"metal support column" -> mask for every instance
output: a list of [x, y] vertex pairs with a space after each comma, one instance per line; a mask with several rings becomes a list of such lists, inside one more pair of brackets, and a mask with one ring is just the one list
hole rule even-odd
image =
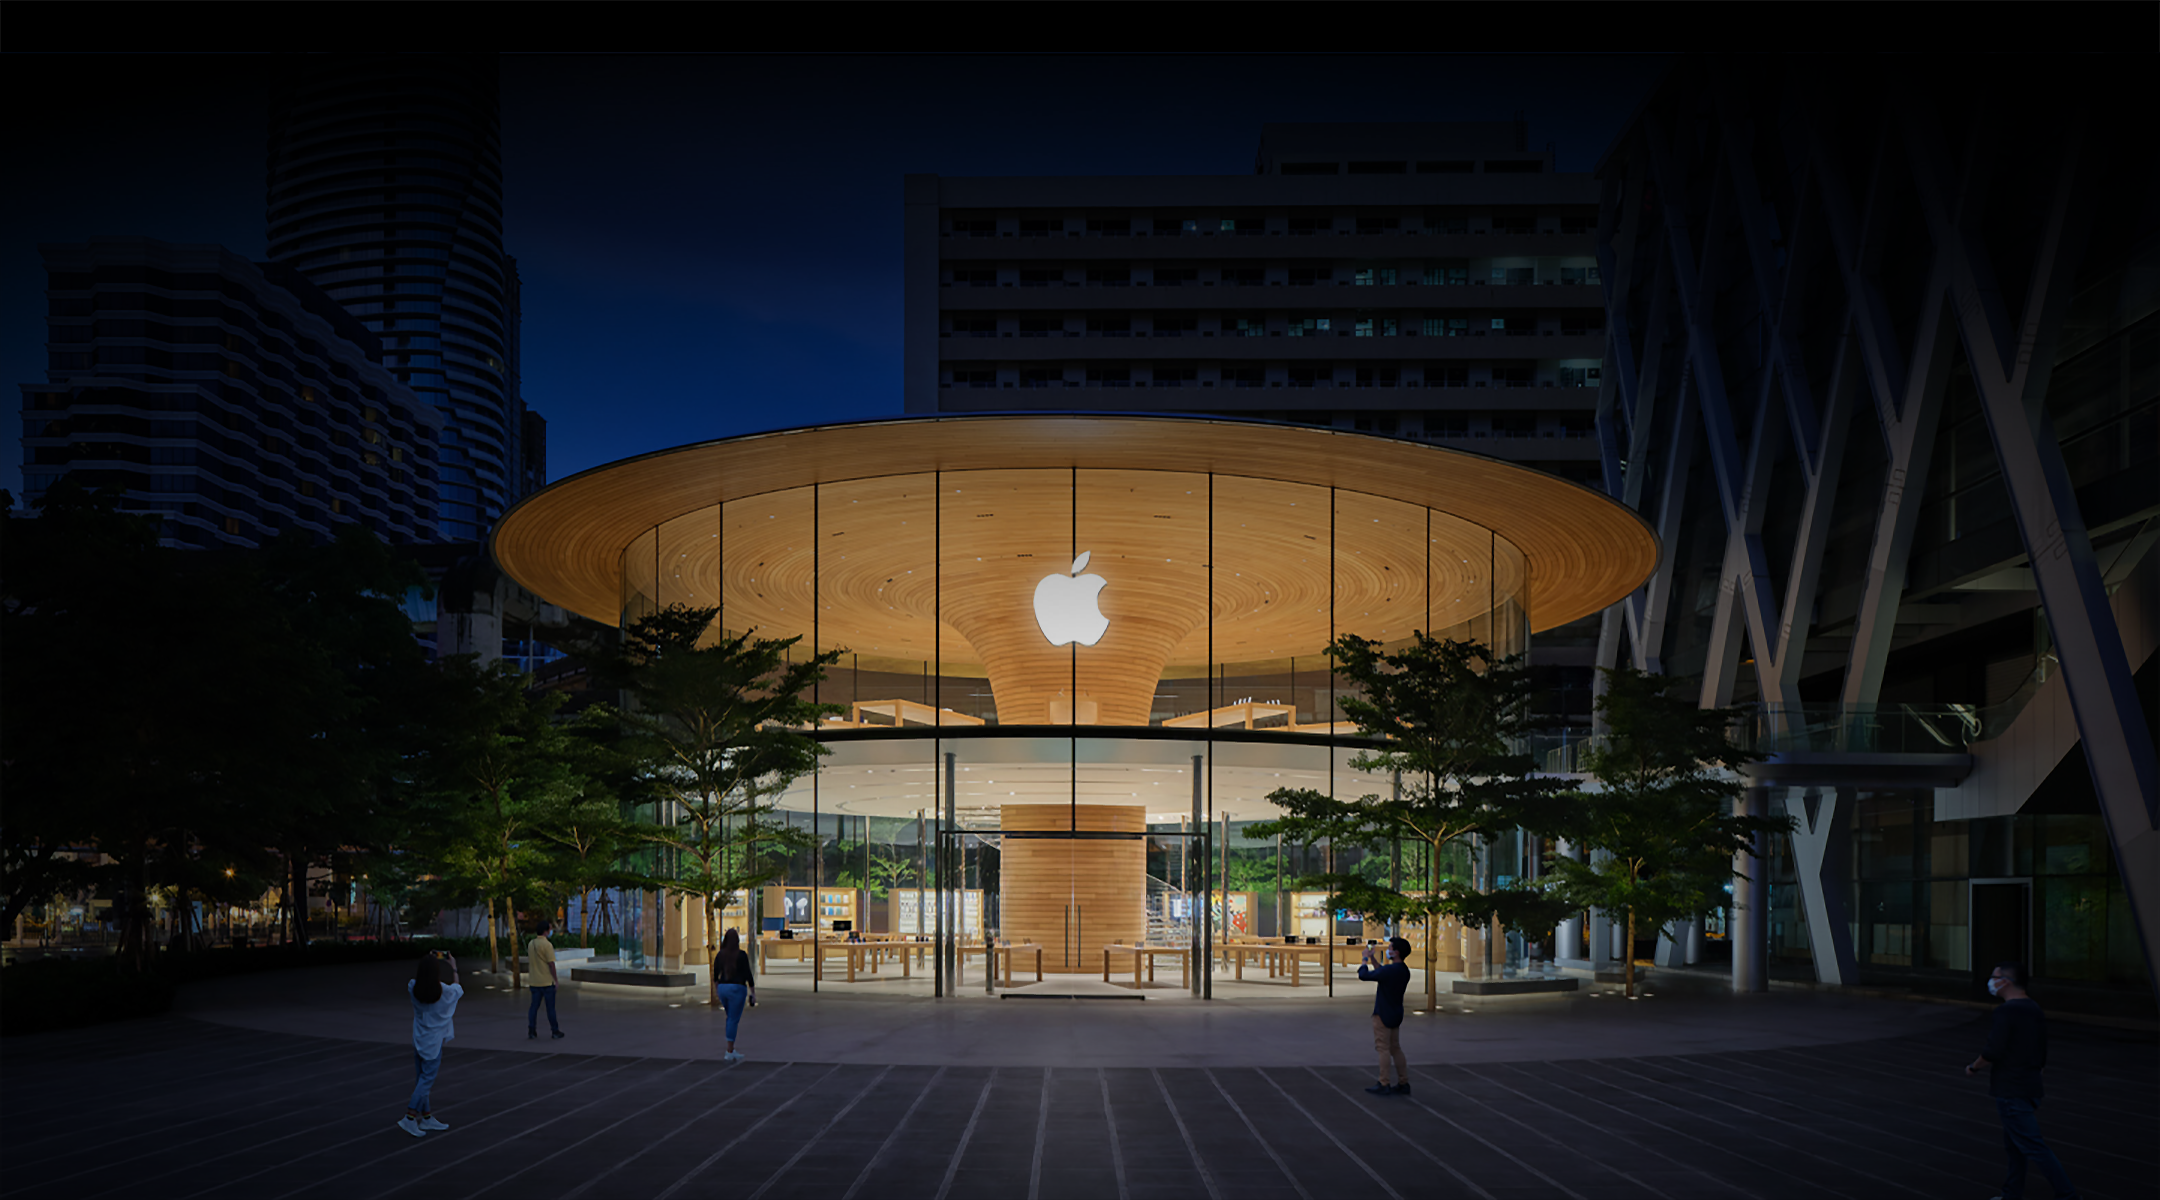
[[[1191, 992], [1196, 998], [1203, 995], [1199, 956], [1206, 952], [1206, 933], [1209, 923], [1209, 892], [1203, 889], [1200, 904], [1202, 932], [1191, 947], [1195, 960], [1188, 979]], [[1197, 833], [1205, 829], [1203, 817], [1204, 793], [1203, 777], [1204, 757], [1195, 754], [1192, 758], [1192, 811], [1190, 829]], [[1194, 859], [1194, 842], [1188, 839], [1183, 851], [1183, 861], [1189, 865]], [[1202, 861], [1202, 883], [1205, 888], [1205, 852], [1199, 855]]]
[[[937, 876], [937, 975], [936, 995], [957, 994], [956, 953], [960, 915], [958, 909], [961, 899], [952, 882], [953, 836], [956, 829], [956, 754], [948, 752], [944, 757], [944, 817], [940, 834]], [[953, 910], [948, 920], [948, 907]]]
[[[1818, 982], [1851, 986], [1859, 981], [1849, 910], [1852, 813], [1858, 799], [1852, 788], [1808, 789], [1799, 805], [1787, 799], [1786, 811], [1798, 820], [1792, 836], [1793, 854]], [[1748, 872], [1767, 871], [1767, 860]]]
[[[1756, 833], [1753, 844], [1754, 853], [1736, 852], [1733, 863], [1732, 948], [1732, 986], [1735, 993], [1767, 992], [1768, 882], [1768, 834]], [[1748, 787], [1741, 802], [1742, 816], [1769, 817], [1770, 801], [1767, 787]]]

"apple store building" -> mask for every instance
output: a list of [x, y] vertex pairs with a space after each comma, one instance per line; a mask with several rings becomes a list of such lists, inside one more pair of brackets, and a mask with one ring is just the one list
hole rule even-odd
[[[535, 596], [597, 622], [625, 626], [672, 605], [716, 610], [715, 630], [797, 640], [795, 654], [840, 653], [814, 690], [829, 712], [811, 732], [827, 753], [778, 798], [784, 817], [815, 836], [769, 887], [736, 898], [723, 924], [759, 931], [767, 970], [785, 973], [804, 957], [812, 986], [891, 976], [896, 967], [854, 946], [911, 946], [915, 984], [956, 995], [1081, 975], [1208, 994], [1231, 975], [1262, 979], [1260, 948], [1296, 938], [1299, 954], [1265, 953], [1267, 978], [1332, 974], [1345, 939], [1369, 932], [1294, 883], [1324, 868], [1423, 878], [1406, 848], [1285, 845], [1244, 832], [1277, 814], [1269, 793], [1303, 787], [1346, 797], [1385, 792], [1392, 784], [1351, 766], [1368, 744], [1339, 707], [1353, 685], [1331, 669], [1329, 646], [1346, 633], [1391, 646], [1423, 631], [1518, 654], [1536, 632], [1596, 613], [1637, 587], [1657, 562], [1657, 538], [1631, 511], [1588, 488], [1509, 463], [1403, 440], [1300, 426], [1176, 417], [1036, 414], [926, 417], [798, 429], [681, 447], [600, 467], [552, 485], [504, 516], [492, 541], [497, 564]], [[648, 900], [647, 953], [692, 964], [675, 916]]]

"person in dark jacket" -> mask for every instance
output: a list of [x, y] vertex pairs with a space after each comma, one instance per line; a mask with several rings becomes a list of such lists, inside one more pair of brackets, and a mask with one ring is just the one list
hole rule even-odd
[[1379, 1064], [1379, 1083], [1365, 1090], [1374, 1094], [1410, 1095], [1411, 1087], [1407, 1077], [1407, 1064], [1400, 1042], [1400, 1027], [1404, 1019], [1404, 996], [1412, 975], [1406, 961], [1412, 947], [1406, 938], [1396, 937], [1387, 940], [1386, 964], [1379, 963], [1374, 945], [1367, 945], [1358, 973], [1359, 980], [1378, 983], [1372, 1018], [1374, 1042]]
[[2004, 1001], [1994, 1012], [1984, 1050], [1965, 1070], [1969, 1077], [1984, 1068], [1989, 1070], [1989, 1089], [2002, 1123], [2006, 1173], [1999, 1200], [2018, 1200], [2023, 1196], [2028, 1164], [2039, 1169], [2059, 1199], [2074, 1200], [2078, 1194], [2059, 1161], [2041, 1138], [2035, 1111], [2043, 1097], [2042, 1072], [2046, 1064], [2046, 1037], [2042, 1011], [2024, 990], [2026, 977], [2021, 963], [2007, 962], [1995, 966], [1988, 982], [1989, 992]]
[[741, 1017], [746, 1001], [754, 1002], [755, 992], [754, 973], [748, 954], [742, 950], [738, 930], [731, 928], [725, 932], [721, 948], [716, 954], [712, 969], [716, 1002], [725, 1006], [726, 1013], [725, 1034], [728, 1047], [723, 1059], [730, 1063], [743, 1061], [744, 1056], [734, 1050]]

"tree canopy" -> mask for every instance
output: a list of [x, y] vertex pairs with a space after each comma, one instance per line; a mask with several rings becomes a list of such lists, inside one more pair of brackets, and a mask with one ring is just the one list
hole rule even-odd
[[1752, 853], [1757, 834], [1791, 830], [1791, 819], [1736, 816], [1733, 804], [1746, 786], [1739, 771], [1762, 756], [1732, 743], [1727, 732], [1739, 715], [1735, 709], [1704, 709], [1696, 706], [1694, 681], [1622, 668], [1603, 670], [1606, 687], [1595, 706], [1608, 731], [1587, 750], [1586, 769], [1600, 787], [1584, 795], [1567, 826], [1569, 839], [1600, 852], [1586, 862], [1557, 857], [1551, 864], [1557, 891], [1574, 905], [1627, 913], [1629, 949], [1623, 956], [1628, 995], [1634, 995], [1633, 941], [1638, 923], [1656, 927], [1695, 916], [1722, 903], [1736, 853]]
[[[1520, 656], [1501, 658], [1481, 643], [1435, 638], [1422, 631], [1394, 651], [1355, 635], [1342, 635], [1333, 646], [1339, 673], [1354, 682], [1360, 694], [1338, 700], [1362, 736], [1377, 742], [1350, 761], [1354, 769], [1401, 781], [1387, 792], [1342, 799], [1311, 789], [1279, 789], [1268, 796], [1286, 815], [1248, 828], [1248, 835], [1371, 848], [1398, 840], [1423, 846], [1427, 875], [1416, 890], [1400, 892], [1353, 870], [1307, 875], [1297, 886], [1328, 891], [1331, 906], [1379, 918], [1423, 922], [1429, 942], [1442, 917], [1519, 919], [1551, 907], [1550, 899], [1531, 889], [1509, 888], [1443, 874], [1441, 853], [1449, 847], [1522, 829], [1543, 832], [1564, 823], [1569, 799], [1566, 781], [1535, 776], [1533, 760], [1516, 750], [1531, 725], [1529, 674]], [[1424, 960], [1428, 1006], [1437, 1006], [1436, 949], [1428, 944]]]
[[774, 817], [777, 799], [793, 781], [813, 770], [825, 749], [804, 731], [840, 706], [814, 703], [808, 694], [843, 651], [797, 655], [798, 638], [758, 638], [753, 630], [732, 634], [715, 628], [718, 609], [673, 605], [631, 622], [613, 654], [590, 648], [596, 676], [622, 689], [626, 705], [614, 715], [622, 730], [621, 749], [640, 765], [661, 813], [645, 835], [666, 851], [653, 871], [659, 884], [678, 895], [703, 901], [706, 960], [719, 940], [718, 915], [730, 896], [749, 893], [784, 876], [786, 854], [811, 846], [808, 834]]

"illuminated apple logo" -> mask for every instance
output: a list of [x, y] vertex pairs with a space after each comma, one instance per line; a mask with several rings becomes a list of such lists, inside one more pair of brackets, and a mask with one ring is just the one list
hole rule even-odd
[[1089, 646], [1096, 644], [1107, 630], [1108, 620], [1099, 610], [1097, 597], [1107, 582], [1100, 574], [1079, 575], [1088, 563], [1091, 553], [1083, 552], [1074, 561], [1068, 574], [1052, 574], [1039, 581], [1034, 593], [1034, 612], [1042, 633], [1054, 647], [1073, 642]]

